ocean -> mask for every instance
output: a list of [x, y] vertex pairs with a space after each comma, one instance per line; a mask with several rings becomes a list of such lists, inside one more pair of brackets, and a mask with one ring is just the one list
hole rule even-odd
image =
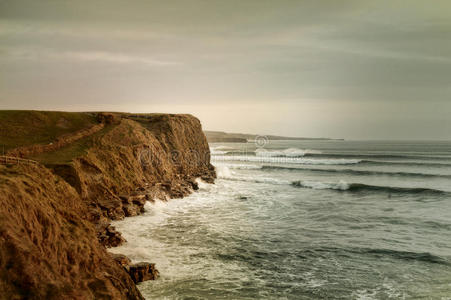
[[134, 262], [145, 261], [154, 262], [162, 275], [160, 279], [139, 284], [142, 294], [149, 299], [451, 299], [451, 142], [339, 141], [329, 140], [277, 141], [264, 140], [256, 143], [211, 143], [212, 161], [219, 177], [213, 185], [200, 182], [200, 190], [185, 198], [146, 204], [146, 212], [142, 215], [113, 223], [129, 242], [111, 251], [128, 255]]

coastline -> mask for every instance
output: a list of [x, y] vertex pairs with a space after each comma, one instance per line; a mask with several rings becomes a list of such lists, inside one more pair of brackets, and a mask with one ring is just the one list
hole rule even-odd
[[[135, 284], [140, 281], [157, 278], [158, 272], [152, 263], [132, 265], [126, 257], [110, 254], [106, 249], [126, 242], [109, 222], [141, 214], [147, 201], [167, 200], [171, 198], [182, 198], [197, 189], [196, 179], [201, 178], [204, 182], [214, 183], [215, 172], [210, 163], [209, 148], [198, 119], [189, 115], [177, 115], [155, 114], [132, 116], [125, 114], [98, 113], [94, 116], [99, 122], [93, 135], [80, 137], [78, 144], [89, 138], [89, 145], [82, 154], [72, 158], [67, 162], [54, 161], [57, 156], [66, 157], [72, 145], [63, 145], [57, 149], [53, 147], [30, 147], [39, 150], [34, 156], [18, 155], [38, 162], [31, 165], [17, 163], [1, 165], [0, 169], [2, 177], [0, 188], [6, 197], [5, 206], [0, 212], [2, 223], [2, 238], [5, 242], [1, 250], [4, 265], [1, 286], [6, 295], [19, 298], [33, 295], [48, 298], [66, 297], [91, 299], [101, 297], [143, 299]], [[17, 277], [20, 268], [24, 274], [23, 278]], [[58, 254], [45, 255], [55, 249]], [[12, 149], [8, 154], [12, 156], [17, 153]], [[27, 206], [31, 207], [31, 211], [26, 211]], [[45, 115], [54, 113], [39, 112]], [[74, 230], [80, 234], [73, 234]]]

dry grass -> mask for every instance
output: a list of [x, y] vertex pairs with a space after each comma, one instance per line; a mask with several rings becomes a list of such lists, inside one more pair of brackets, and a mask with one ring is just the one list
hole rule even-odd
[[95, 140], [99, 138], [105, 134], [109, 131], [115, 126], [110, 125], [97, 132], [89, 136], [85, 137], [55, 151], [43, 153], [35, 156], [30, 157], [30, 158], [46, 165], [53, 165], [66, 164], [71, 162], [75, 158], [85, 155], [90, 147], [94, 145]]
[[80, 130], [91, 126], [97, 123], [95, 116], [89, 113], [58, 112], [40, 111], [11, 111], [0, 111], [0, 151], [3, 152], [21, 146], [25, 146], [35, 144], [46, 144], [52, 142], [58, 137], [62, 135]]

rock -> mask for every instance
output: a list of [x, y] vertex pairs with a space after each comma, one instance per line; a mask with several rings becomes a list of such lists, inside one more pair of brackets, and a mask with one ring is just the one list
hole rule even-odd
[[129, 267], [131, 263], [130, 259], [126, 256], [122, 254], [120, 254], [110, 253], [113, 259], [114, 260], [128, 272], [129, 272]]
[[129, 273], [133, 281], [136, 283], [143, 282], [141, 281], [153, 280], [157, 279], [159, 277], [159, 273], [157, 269], [155, 268], [155, 264], [151, 263], [144, 262], [140, 262], [129, 266]]
[[129, 258], [126, 255], [110, 253], [114, 261], [115, 261], [127, 271], [134, 282], [136, 283], [149, 280], [156, 280], [159, 276], [159, 271], [155, 268], [155, 264], [151, 263], [143, 262], [132, 264]]
[[101, 112], [99, 114], [98, 112], [96, 117], [99, 122], [107, 124], [119, 124], [121, 119], [121, 116], [117, 114]]
[[123, 244], [123, 243], [127, 241], [122, 237], [121, 233], [116, 230], [115, 227], [110, 225], [111, 224], [99, 223], [101, 224], [97, 224], [97, 235], [99, 242], [108, 248], [112, 247], [116, 247]]
[[191, 187], [192, 185], [193, 190], [199, 190], [199, 186], [197, 182], [195, 181], [190, 181]]
[[201, 178], [204, 182], [209, 183], [214, 183], [215, 177], [216, 176], [206, 175], [205, 176], [201, 176]]
[[129, 217], [138, 215], [144, 212], [145, 211], [144, 206], [147, 200], [145, 200], [149, 197], [145, 194], [137, 194], [139, 195], [125, 196], [120, 196], [120, 197], [122, 204], [122, 210], [126, 217]]
[[138, 206], [144, 206], [144, 205], [146, 201], [146, 195], [144, 194], [140, 194], [142, 195], [138, 195], [131, 197], [131, 199], [132, 203]]
[[123, 206], [123, 210], [126, 217], [130, 217], [139, 215], [141, 213], [141, 209], [140, 207], [133, 204], [127, 204]]

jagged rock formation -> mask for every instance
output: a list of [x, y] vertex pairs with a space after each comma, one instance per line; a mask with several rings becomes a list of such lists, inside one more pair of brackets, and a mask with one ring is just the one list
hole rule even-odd
[[[184, 196], [198, 188], [195, 179], [199, 177], [208, 182], [213, 182], [215, 175], [214, 168], [210, 165], [209, 148], [199, 121], [190, 115], [174, 115], [156, 114], [131, 116], [124, 114], [97, 114], [95, 120], [101, 123], [93, 126], [102, 127], [91, 135], [79, 136], [80, 132], [84, 134], [94, 125], [79, 129], [72, 134], [65, 132], [65, 137], [76, 136], [77, 138], [57, 148], [40, 148], [40, 153], [20, 151], [20, 156], [35, 155], [31, 158], [44, 164], [0, 166], [0, 281], [1, 298], [10, 299], [34, 298], [39, 299], [142, 299], [134, 283], [142, 280], [153, 279], [159, 275], [152, 263], [134, 265], [112, 257], [105, 248], [119, 245], [125, 241], [108, 221], [137, 215], [143, 212], [145, 202]], [[37, 149], [32, 145], [19, 145], [23, 149]], [[11, 149], [10, 153], [14, 154], [17, 149]], [[82, 119], [86, 117], [74, 116]]]

